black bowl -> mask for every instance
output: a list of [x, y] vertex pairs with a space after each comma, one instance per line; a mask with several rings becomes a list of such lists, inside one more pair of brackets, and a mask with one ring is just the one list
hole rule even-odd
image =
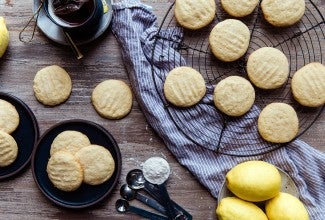
[[4, 167], [0, 167], [0, 180], [6, 179], [15, 175], [22, 171], [29, 165], [34, 147], [37, 142], [39, 135], [39, 130], [38, 126], [37, 121], [33, 113], [27, 105], [23, 101], [12, 95], [0, 92], [0, 99], [5, 100], [14, 105], [19, 115], [20, 119], [19, 125], [17, 129], [11, 134], [17, 143], [18, 147], [18, 153], [17, 158], [11, 165]]
[[[43, 194], [50, 200], [56, 204], [63, 207], [75, 209], [90, 207], [100, 202], [108, 196], [114, 189], [120, 177], [122, 164], [121, 155], [118, 145], [110, 133], [103, 127], [95, 123], [84, 120], [68, 120], [55, 125], [46, 131], [39, 140], [35, 149], [34, 150], [32, 158], [32, 169], [34, 180]], [[81, 132], [87, 136], [92, 144], [100, 145], [107, 148], [110, 152], [115, 162], [115, 171], [109, 180], [97, 186], [91, 186], [83, 183], [76, 191], [70, 192], [65, 192], [55, 188], [49, 179], [46, 170], [47, 164], [50, 157], [50, 147], [55, 137], [60, 133], [67, 130], [73, 130]]]

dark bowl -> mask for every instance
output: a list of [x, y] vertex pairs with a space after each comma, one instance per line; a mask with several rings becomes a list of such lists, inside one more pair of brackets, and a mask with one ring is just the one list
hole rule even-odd
[[50, 10], [49, 5], [51, 0], [44, 0], [43, 7], [44, 10], [46, 14], [51, 21], [65, 30], [70, 32], [72, 33], [83, 34], [85, 35], [93, 33], [97, 28], [103, 15], [103, 4], [101, 0], [93, 0], [93, 10], [89, 17], [85, 20], [80, 23], [70, 23], [66, 21], [65, 21], [57, 16]]
[[[55, 125], [46, 131], [39, 140], [35, 149], [34, 150], [32, 158], [32, 169], [34, 180], [43, 194], [50, 200], [56, 204], [66, 208], [79, 209], [92, 206], [104, 200], [114, 189], [119, 179], [121, 172], [122, 162], [120, 150], [112, 135], [104, 128], [96, 123], [84, 120], [68, 120]], [[47, 164], [50, 157], [50, 148], [53, 141], [57, 135], [66, 130], [73, 130], [81, 132], [87, 136], [92, 144], [100, 145], [107, 148], [110, 152], [115, 162], [115, 170], [112, 176], [108, 181], [96, 186], [91, 186], [83, 183], [76, 191], [70, 192], [65, 192], [55, 188], [49, 179], [46, 170]]]
[[15, 96], [0, 92], [0, 99], [6, 100], [10, 103], [15, 106], [20, 118], [20, 122], [18, 128], [11, 134], [17, 143], [18, 147], [18, 153], [17, 158], [11, 165], [4, 167], [0, 167], [0, 180], [6, 179], [12, 177], [16, 175], [22, 171], [29, 165], [34, 147], [37, 142], [39, 135], [39, 130], [38, 126], [37, 121], [33, 113], [27, 105], [21, 100]]

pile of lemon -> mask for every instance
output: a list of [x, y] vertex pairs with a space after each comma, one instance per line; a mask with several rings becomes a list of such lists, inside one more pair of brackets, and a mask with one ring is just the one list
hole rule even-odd
[[2, 57], [6, 50], [8, 46], [9, 42], [9, 33], [6, 26], [4, 18], [0, 16], [0, 58]]
[[[226, 197], [221, 200], [217, 207], [216, 212], [219, 220], [283, 220], [308, 220], [309, 218], [308, 213], [302, 202], [297, 198], [287, 193], [281, 192], [281, 176], [277, 168], [272, 164], [262, 161], [246, 161], [235, 166], [226, 174], [226, 182], [227, 188], [236, 196], [230, 197]], [[265, 212], [255, 203], [257, 202], [265, 202]]]

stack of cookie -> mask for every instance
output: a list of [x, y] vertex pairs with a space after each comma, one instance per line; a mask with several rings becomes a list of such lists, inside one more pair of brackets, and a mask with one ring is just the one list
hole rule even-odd
[[68, 192], [77, 190], [81, 185], [83, 183], [91, 185], [98, 185], [103, 183], [110, 179], [114, 172], [115, 168], [115, 162], [109, 150], [102, 146], [90, 144], [90, 141], [86, 135], [78, 131], [68, 130], [57, 135], [55, 139], [53, 140], [50, 151], [50, 158], [47, 165], [47, 172], [50, 180], [57, 189]]
[[[230, 76], [220, 81], [215, 87], [213, 97], [215, 106], [223, 113], [230, 116], [241, 116], [247, 113], [253, 105], [255, 100], [255, 90], [253, 86], [265, 90], [281, 88], [289, 80], [290, 65], [285, 54], [278, 49], [270, 47], [262, 47], [250, 54], [248, 58], [246, 68], [248, 80], [239, 76]], [[250, 41], [250, 30], [242, 21], [236, 19], [251, 14], [259, 4], [259, 0], [221, 0], [221, 6], [227, 13], [235, 18], [229, 19], [219, 22], [212, 29], [208, 39], [211, 52], [219, 60], [225, 62], [232, 62], [238, 60], [246, 54]], [[283, 103], [271, 103], [262, 110], [258, 119], [258, 129], [260, 134], [265, 140], [275, 143], [285, 143], [295, 139], [299, 129], [299, 121], [296, 111], [290, 105]], [[198, 103], [204, 96], [206, 91], [204, 79], [195, 69], [188, 67], [178, 67], [170, 71], [165, 80], [164, 89], [165, 98], [172, 104], [179, 107], [190, 107]], [[291, 88], [293, 96], [300, 105], [310, 107], [318, 107], [325, 104], [325, 66], [319, 63], [310, 63], [296, 72], [291, 80]], [[175, 0], [175, 17], [179, 25], [189, 30], [198, 30], [210, 24], [216, 15], [216, 3], [212, 0], [201, 0], [197, 1], [185, 0]], [[297, 23], [305, 13], [305, 0], [290, 0], [286, 1], [276, 0], [262, 0], [260, 4], [265, 20], [272, 25], [278, 27], [286, 27]]]
[[20, 118], [15, 106], [5, 100], [0, 99], [0, 167], [5, 167], [10, 165], [16, 160], [18, 153], [18, 146], [15, 140], [11, 135], [17, 128], [19, 126]]

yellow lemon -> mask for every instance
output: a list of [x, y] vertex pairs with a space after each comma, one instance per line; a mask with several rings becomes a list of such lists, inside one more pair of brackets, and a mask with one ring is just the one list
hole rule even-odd
[[262, 161], [247, 161], [237, 165], [230, 170], [226, 175], [226, 180], [227, 188], [238, 197], [245, 200], [249, 201], [254, 202], [264, 201], [274, 197], [280, 192], [281, 188], [281, 176], [277, 168], [273, 165], [269, 163]]
[[221, 200], [217, 207], [216, 212], [217, 215], [219, 220], [267, 220], [267, 217], [263, 211], [256, 205], [250, 202], [245, 201], [240, 199], [236, 197], [226, 197]]
[[5, 21], [3, 17], [0, 17], [0, 58], [2, 57], [6, 50], [8, 46], [9, 42], [9, 33], [6, 26]]
[[309, 218], [308, 213], [302, 202], [297, 198], [287, 193], [280, 192], [277, 196], [273, 198], [266, 202], [265, 209], [269, 220], [277, 220], [281, 219], [290, 220], [308, 220]]

